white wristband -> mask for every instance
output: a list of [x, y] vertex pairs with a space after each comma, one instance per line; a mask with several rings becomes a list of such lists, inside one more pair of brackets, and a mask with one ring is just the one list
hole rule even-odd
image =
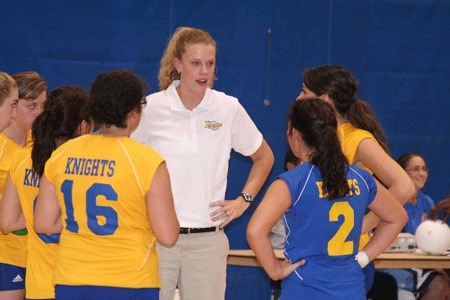
[[355, 259], [359, 264], [362, 267], [360, 268], [364, 268], [370, 261], [367, 255], [364, 251], [360, 251], [355, 257]]

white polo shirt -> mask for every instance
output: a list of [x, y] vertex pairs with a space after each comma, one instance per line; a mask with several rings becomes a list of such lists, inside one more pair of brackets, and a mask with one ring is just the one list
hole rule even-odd
[[176, 80], [166, 90], [146, 96], [147, 104], [144, 110], [141, 121], [136, 131], [132, 134], [133, 138], [154, 148], [163, 156], [166, 161], [170, 176], [176, 211], [181, 227], [207, 227], [220, 225], [223, 221], [212, 222], [209, 215], [215, 208], [209, 208], [209, 204], [215, 201], [224, 200], [227, 182], [228, 166], [230, 155], [232, 149], [246, 156], [251, 155], [257, 151], [262, 143], [263, 137], [245, 110], [235, 98], [208, 88], [200, 104], [191, 111], [185, 108], [176, 90], [180, 82]]

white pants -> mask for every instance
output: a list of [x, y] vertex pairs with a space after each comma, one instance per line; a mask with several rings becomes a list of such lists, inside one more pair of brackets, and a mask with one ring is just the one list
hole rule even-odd
[[223, 230], [217, 232], [207, 233], [202, 233], [180, 234], [177, 242], [175, 246], [171, 248], [167, 248], [158, 244], [157, 249], [159, 260], [159, 276], [161, 281], [160, 300], [174, 300], [175, 290], [178, 284], [181, 300], [223, 300], [225, 296], [227, 258], [229, 250], [229, 246], [228, 239]]

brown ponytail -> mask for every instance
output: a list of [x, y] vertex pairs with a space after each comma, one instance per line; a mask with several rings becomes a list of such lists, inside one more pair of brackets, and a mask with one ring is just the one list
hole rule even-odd
[[330, 200], [343, 197], [348, 194], [349, 188], [346, 176], [348, 169], [348, 163], [346, 158], [342, 151], [337, 132], [337, 123], [334, 110], [331, 105], [322, 100], [317, 98], [295, 101], [291, 106], [289, 116], [290, 126], [300, 132], [303, 140], [308, 146], [314, 150], [310, 159], [313, 164], [320, 170], [323, 180], [323, 190], [328, 196]]
[[360, 99], [356, 99], [356, 95], [358, 86], [358, 81], [351, 74], [348, 70], [340, 66], [333, 66], [326, 65], [316, 67], [306, 70], [303, 74], [303, 81], [306, 87], [318, 96], [326, 94], [330, 97], [337, 112], [342, 115], [347, 117], [348, 121], [354, 126], [372, 133], [375, 138], [384, 150], [389, 154], [386, 138], [383, 130], [377, 120], [369, 105]]

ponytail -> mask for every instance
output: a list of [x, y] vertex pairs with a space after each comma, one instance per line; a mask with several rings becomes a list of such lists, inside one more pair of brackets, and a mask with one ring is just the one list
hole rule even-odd
[[291, 127], [299, 131], [303, 140], [313, 151], [310, 160], [320, 170], [323, 180], [323, 190], [330, 200], [343, 197], [348, 194], [349, 188], [346, 176], [348, 169], [348, 163], [346, 158], [342, 151], [340, 142], [337, 135], [337, 123], [334, 110], [331, 105], [322, 100], [317, 98], [298, 101], [294, 102], [290, 109], [289, 119]]
[[389, 151], [385, 134], [382, 128], [378, 122], [372, 110], [368, 104], [362, 100], [356, 99], [352, 105], [348, 109], [345, 114], [348, 120], [352, 125], [356, 127], [367, 131], [371, 133], [385, 151], [387, 154]]
[[335, 66], [326, 65], [314, 67], [303, 72], [303, 82], [307, 88], [318, 96], [327, 94], [333, 102], [334, 107], [339, 114], [346, 117], [351, 124], [356, 127], [367, 131], [371, 133], [385, 151], [389, 154], [386, 138], [384, 132], [368, 104], [362, 100], [356, 99], [357, 89], [359, 84], [357, 80], [348, 70], [341, 66]]
[[323, 184], [322, 188], [324, 193], [327, 194], [330, 200], [343, 197], [348, 194], [349, 188], [346, 176], [348, 169], [348, 163], [346, 158], [342, 151], [336, 151], [336, 149], [341, 150], [341, 145], [337, 137], [336, 127], [329, 125], [322, 129], [316, 148], [316, 150], [311, 157], [311, 162], [318, 167], [322, 175], [323, 180]]
[[43, 175], [46, 161], [50, 158], [51, 154], [56, 148], [56, 140], [53, 132], [58, 129], [60, 121], [56, 120], [60, 115], [51, 114], [47, 111], [44, 110], [36, 119], [33, 123], [32, 129], [33, 143], [33, 147], [31, 156], [32, 158], [32, 166], [39, 176]]
[[62, 143], [77, 136], [77, 132], [80, 124], [87, 118], [86, 109], [89, 99], [89, 94], [81, 88], [70, 86], [63, 86], [52, 91], [49, 95], [43, 111], [36, 119], [33, 123], [32, 128], [32, 135], [34, 142], [31, 155], [33, 168], [39, 176], [42, 176], [46, 162], [50, 157], [53, 151]]

